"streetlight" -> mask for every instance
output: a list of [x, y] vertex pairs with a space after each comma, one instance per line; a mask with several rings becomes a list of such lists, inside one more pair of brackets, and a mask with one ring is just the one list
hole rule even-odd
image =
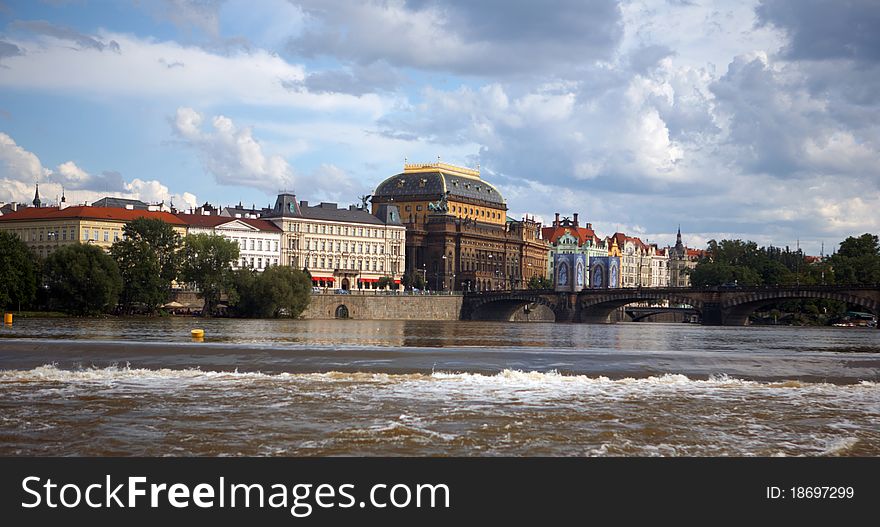
[[[447, 261], [447, 257], [444, 253], [441, 258], [442, 258], [442, 263], [444, 274], [444, 285], [442, 290], [445, 290], [445, 280]], [[435, 286], [437, 290], [441, 290], [439, 279], [439, 268], [435, 278]]]

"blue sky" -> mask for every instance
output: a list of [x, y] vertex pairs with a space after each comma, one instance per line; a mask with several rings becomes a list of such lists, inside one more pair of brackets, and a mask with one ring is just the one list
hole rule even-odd
[[876, 2], [786, 1], [593, 0], [445, 2], [437, 0], [344, 1], [340, 0], [224, 0], [0, 1], [0, 201], [30, 200], [37, 179], [45, 196], [54, 200], [63, 186], [70, 201], [87, 201], [109, 194], [194, 204], [271, 203], [277, 190], [292, 188], [302, 200], [352, 203], [410, 162], [442, 161], [476, 167], [503, 192], [513, 217], [578, 213], [604, 235], [620, 230], [663, 245], [672, 243], [679, 223], [689, 245], [699, 247], [712, 238], [747, 238], [766, 244], [800, 246], [817, 255], [822, 242], [830, 250], [845, 236], [880, 231], [880, 50], [880, 7]]

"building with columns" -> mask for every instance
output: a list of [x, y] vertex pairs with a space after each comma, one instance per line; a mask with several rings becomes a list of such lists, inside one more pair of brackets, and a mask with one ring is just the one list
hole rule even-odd
[[349, 290], [364, 289], [375, 289], [380, 278], [387, 276], [397, 284], [401, 283], [406, 255], [405, 232], [397, 206], [374, 207], [373, 215], [363, 207], [339, 208], [336, 203], [322, 203], [312, 206], [306, 201], [298, 201], [293, 193], [284, 192], [278, 195], [275, 206], [261, 217], [281, 229], [280, 264], [308, 270], [316, 286]]
[[187, 224], [187, 234], [209, 234], [220, 235], [239, 245], [239, 259], [233, 264], [233, 268], [240, 269], [250, 269], [262, 271], [272, 265], [279, 265], [281, 257], [281, 229], [273, 223], [265, 220], [246, 218], [233, 218], [214, 215], [178, 214], [177, 217]]
[[507, 218], [507, 205], [501, 193], [490, 183], [482, 179], [478, 169], [471, 169], [438, 162], [426, 164], [405, 164], [402, 172], [388, 178], [378, 185], [371, 199], [374, 213], [385, 207], [396, 206], [406, 230], [406, 249], [405, 272], [412, 274], [421, 274], [431, 290], [461, 290], [468, 291], [525, 288], [531, 276], [546, 276], [548, 244], [541, 237], [540, 224], [527, 217], [520, 221]]

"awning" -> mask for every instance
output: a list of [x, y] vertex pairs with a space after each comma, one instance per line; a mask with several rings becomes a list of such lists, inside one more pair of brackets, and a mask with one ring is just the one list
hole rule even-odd
[[378, 279], [370, 278], [362, 278], [361, 277], [360, 282], [365, 283], [369, 283], [378, 282]]
[[335, 280], [334, 278], [330, 277], [314, 277], [313, 275], [312, 280], [313, 282], [317, 282], [321, 281], [326, 282], [334, 282]]

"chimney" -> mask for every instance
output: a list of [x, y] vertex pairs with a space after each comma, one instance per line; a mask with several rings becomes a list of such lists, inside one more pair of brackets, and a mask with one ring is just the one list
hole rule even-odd
[[574, 212], [573, 215], [574, 226], [577, 227], [578, 227], [578, 213]]
[[557, 212], [556, 211], [555, 216], [554, 226], [558, 226], [559, 224], [559, 218], [560, 214]]
[[592, 230], [592, 224], [590, 223], [586, 223], [586, 228]]

